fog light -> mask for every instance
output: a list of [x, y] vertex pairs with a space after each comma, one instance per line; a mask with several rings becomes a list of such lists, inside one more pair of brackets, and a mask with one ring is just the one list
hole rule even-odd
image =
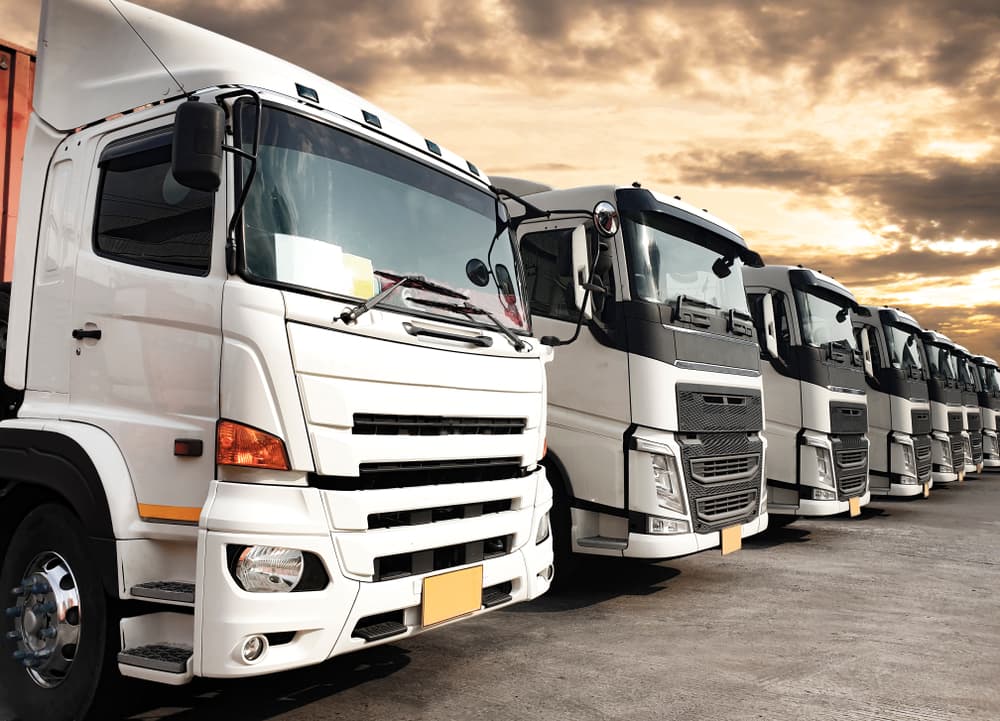
[[546, 512], [541, 519], [536, 535], [536, 545], [545, 541], [550, 536], [550, 523], [549, 512]]
[[919, 483], [917, 478], [909, 476], [901, 476], [898, 482], [902, 485], [918, 485]]
[[265, 636], [255, 635], [245, 640], [241, 651], [241, 655], [244, 662], [249, 663], [253, 663], [261, 658], [268, 648], [268, 642]]
[[822, 501], [831, 501], [836, 500], [836, 493], [830, 490], [813, 488], [812, 491], [812, 499]]
[[286, 548], [267, 546], [249, 546], [240, 553], [233, 572], [236, 579], [243, 589], [250, 592], [290, 592], [298, 585], [302, 578], [304, 567], [304, 559], [302, 551]]
[[690, 532], [690, 526], [688, 521], [649, 516], [647, 529], [650, 534], [665, 535], [685, 533]]

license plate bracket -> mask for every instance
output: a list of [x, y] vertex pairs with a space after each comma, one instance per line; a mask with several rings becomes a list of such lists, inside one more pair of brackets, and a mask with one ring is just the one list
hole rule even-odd
[[481, 565], [424, 578], [422, 588], [422, 625], [426, 627], [447, 621], [479, 610], [482, 604], [483, 568]]

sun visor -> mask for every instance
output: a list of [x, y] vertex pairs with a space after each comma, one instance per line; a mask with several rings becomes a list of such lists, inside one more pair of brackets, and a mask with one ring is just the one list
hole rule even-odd
[[835, 304], [848, 307], [855, 312], [861, 307], [853, 295], [845, 288], [837, 283], [826, 279], [808, 269], [791, 269], [789, 273], [789, 280], [793, 287], [813, 294]]

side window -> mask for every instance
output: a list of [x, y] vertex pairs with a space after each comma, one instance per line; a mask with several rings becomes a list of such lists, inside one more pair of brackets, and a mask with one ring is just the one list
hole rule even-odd
[[879, 333], [875, 328], [871, 327], [865, 326], [862, 331], [868, 334], [869, 343], [871, 350], [871, 360], [875, 374], [878, 375], [881, 370], [887, 366], [886, 359], [884, 356], [881, 345], [879, 343]]
[[791, 355], [791, 336], [789, 316], [787, 308], [787, 302], [785, 294], [780, 292], [773, 292], [773, 297], [776, 331], [779, 355], [786, 361], [790, 361]]
[[571, 277], [571, 242], [572, 228], [538, 232], [526, 235], [519, 241], [529, 301], [532, 314], [559, 320], [575, 323], [579, 313], [575, 307]]
[[170, 170], [171, 160], [170, 134], [159, 133], [112, 145], [103, 153], [100, 164], [101, 172], [94, 235], [94, 247], [97, 254], [120, 262], [193, 275], [207, 275], [210, 265], [214, 193], [189, 189], [177, 183]]

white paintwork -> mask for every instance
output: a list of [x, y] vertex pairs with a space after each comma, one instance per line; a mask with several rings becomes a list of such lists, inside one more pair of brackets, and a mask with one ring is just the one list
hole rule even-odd
[[[824, 485], [818, 480], [816, 448], [824, 448], [832, 457], [830, 403], [835, 401], [867, 405], [865, 392], [854, 393], [821, 386], [779, 373], [770, 361], [761, 363], [766, 420], [764, 433], [768, 443], [767, 479], [768, 511], [773, 514], [812, 516], [832, 515], [848, 510], [848, 501], [816, 500], [800, 497], [800, 488], [816, 488], [835, 490], [833, 485]], [[749, 268], [744, 271], [744, 281], [747, 293], [769, 294], [780, 292], [784, 298], [772, 297], [772, 323], [774, 303], [782, 302], [789, 322], [789, 341], [792, 346], [801, 346], [804, 342], [797, 317], [799, 312], [788, 273], [799, 268], [788, 266], [767, 266], [763, 268]], [[849, 290], [833, 278], [807, 268], [819, 279], [835, 286], [851, 299], [855, 298]], [[859, 501], [862, 506], [869, 502], [870, 492], [867, 486]], [[873, 444], [866, 435], [865, 439], [870, 455]], [[805, 442], [799, 443], [800, 434]]]
[[[636, 436], [661, 443], [680, 460], [680, 446], [672, 433], [678, 428], [677, 383], [761, 390], [760, 375], [734, 375], [711, 370], [695, 370], [606, 347], [585, 327], [571, 345], [558, 347], [548, 370], [548, 449], [565, 472], [575, 500], [607, 507], [616, 513], [571, 508], [571, 547], [574, 552], [593, 555], [644, 558], [669, 558], [719, 546], [719, 532], [658, 535], [630, 532], [623, 510], [693, 522], [685, 484], [681, 483], [686, 512], [680, 513], [660, 507], [655, 491], [650, 454], [631, 450], [626, 457], [622, 438], [631, 425]], [[524, 199], [546, 210], [594, 208], [602, 200], [616, 205], [616, 186], [602, 185], [557, 190], [520, 179], [494, 178], [498, 185], [528, 195]], [[572, 230], [572, 275], [577, 279], [590, 263], [583, 261], [581, 222], [590, 216], [557, 217], [521, 224], [518, 236], [553, 229]], [[606, 299], [607, 304], [630, 300], [623, 235], [620, 230], [614, 237], [602, 239], [611, 249], [615, 296]], [[566, 339], [574, 335], [575, 323], [534, 315], [532, 321], [535, 335]], [[655, 199], [735, 233], [732, 227], [702, 210], [652, 190]], [[580, 545], [579, 540], [596, 536], [623, 541], [625, 549]], [[747, 537], [767, 528], [766, 512], [742, 527]], [[507, 202], [513, 216], [521, 210], [516, 200]], [[574, 287], [577, 309], [582, 300], [582, 288]], [[629, 474], [626, 494], [626, 459]]]
[[[120, 619], [120, 633], [122, 648], [134, 648], [151, 644], [162, 643], [164, 639], [171, 639], [171, 644], [192, 647], [193, 635], [193, 617], [187, 614], [162, 612]], [[182, 674], [175, 674], [140, 668], [119, 663], [118, 667], [123, 676], [172, 685], [182, 685], [191, 681], [194, 677], [192, 660], [188, 659], [186, 672]]]
[[[484, 189], [486, 176], [473, 174], [456, 154], [430, 155], [422, 136], [372, 105], [300, 69], [234, 42], [128, 3], [105, 0], [45, 0], [40, 55], [22, 188], [10, 339], [5, 378], [26, 393], [17, 419], [3, 422], [3, 428], [34, 428], [76, 439], [93, 461], [107, 494], [118, 552], [119, 595], [129, 599], [132, 585], [153, 579], [197, 582], [194, 615], [158, 614], [137, 617], [121, 625], [125, 644], [156, 642], [193, 644], [195, 652], [186, 674], [173, 675], [121, 667], [127, 675], [168, 683], [186, 683], [193, 675], [242, 676], [273, 672], [311, 663], [366, 645], [349, 635], [358, 619], [391, 610], [405, 609], [408, 636], [420, 632], [421, 577], [371, 583], [373, 558], [509, 534], [516, 545], [507, 555], [484, 562], [484, 587], [511, 581], [513, 603], [534, 598], [547, 591], [552, 574], [552, 540], [533, 541], [551, 506], [551, 488], [537, 462], [543, 451], [546, 416], [545, 366], [552, 352], [531, 338], [527, 352], [516, 352], [502, 334], [439, 320], [431, 321], [375, 310], [349, 328], [331, 321], [345, 305], [250, 285], [225, 271], [226, 224], [234, 207], [231, 156], [215, 203], [211, 272], [203, 278], [121, 264], [95, 255], [91, 241], [102, 148], [117, 140], [169, 125], [179, 101], [161, 60], [181, 84], [212, 102], [216, 85], [233, 82], [259, 88], [266, 98], [366, 137]], [[390, 491], [325, 492], [306, 486], [311, 471], [357, 474], [359, 464], [376, 461], [509, 457], [519, 460], [519, 477], [490, 482], [452, 483]], [[325, 591], [282, 595], [250, 594], [238, 589], [226, 565], [225, 545], [263, 543], [315, 551], [333, 580]], [[525, 417], [527, 426], [521, 435], [351, 437], [353, 413]], [[285, 442], [292, 471], [266, 471], [215, 467], [215, 425], [225, 417], [277, 435]], [[479, 503], [504, 497], [513, 501], [509, 512], [401, 528], [367, 530], [367, 514]], [[251, 633], [298, 630], [294, 642], [273, 647], [253, 666], [239, 660], [239, 645]], [[401, 328], [404, 320], [492, 338], [491, 348], [407, 335]], [[200, 515], [199, 525], [149, 522], [138, 517], [139, 503], [183, 507]], [[205, 451], [198, 459], [173, 456], [174, 438], [203, 439]], [[305, 107], [294, 97], [296, 81], [318, 90], [321, 108]], [[72, 341], [71, 330], [99, 327], [102, 340]], [[362, 108], [375, 112], [383, 123], [380, 134], [363, 125]]]

